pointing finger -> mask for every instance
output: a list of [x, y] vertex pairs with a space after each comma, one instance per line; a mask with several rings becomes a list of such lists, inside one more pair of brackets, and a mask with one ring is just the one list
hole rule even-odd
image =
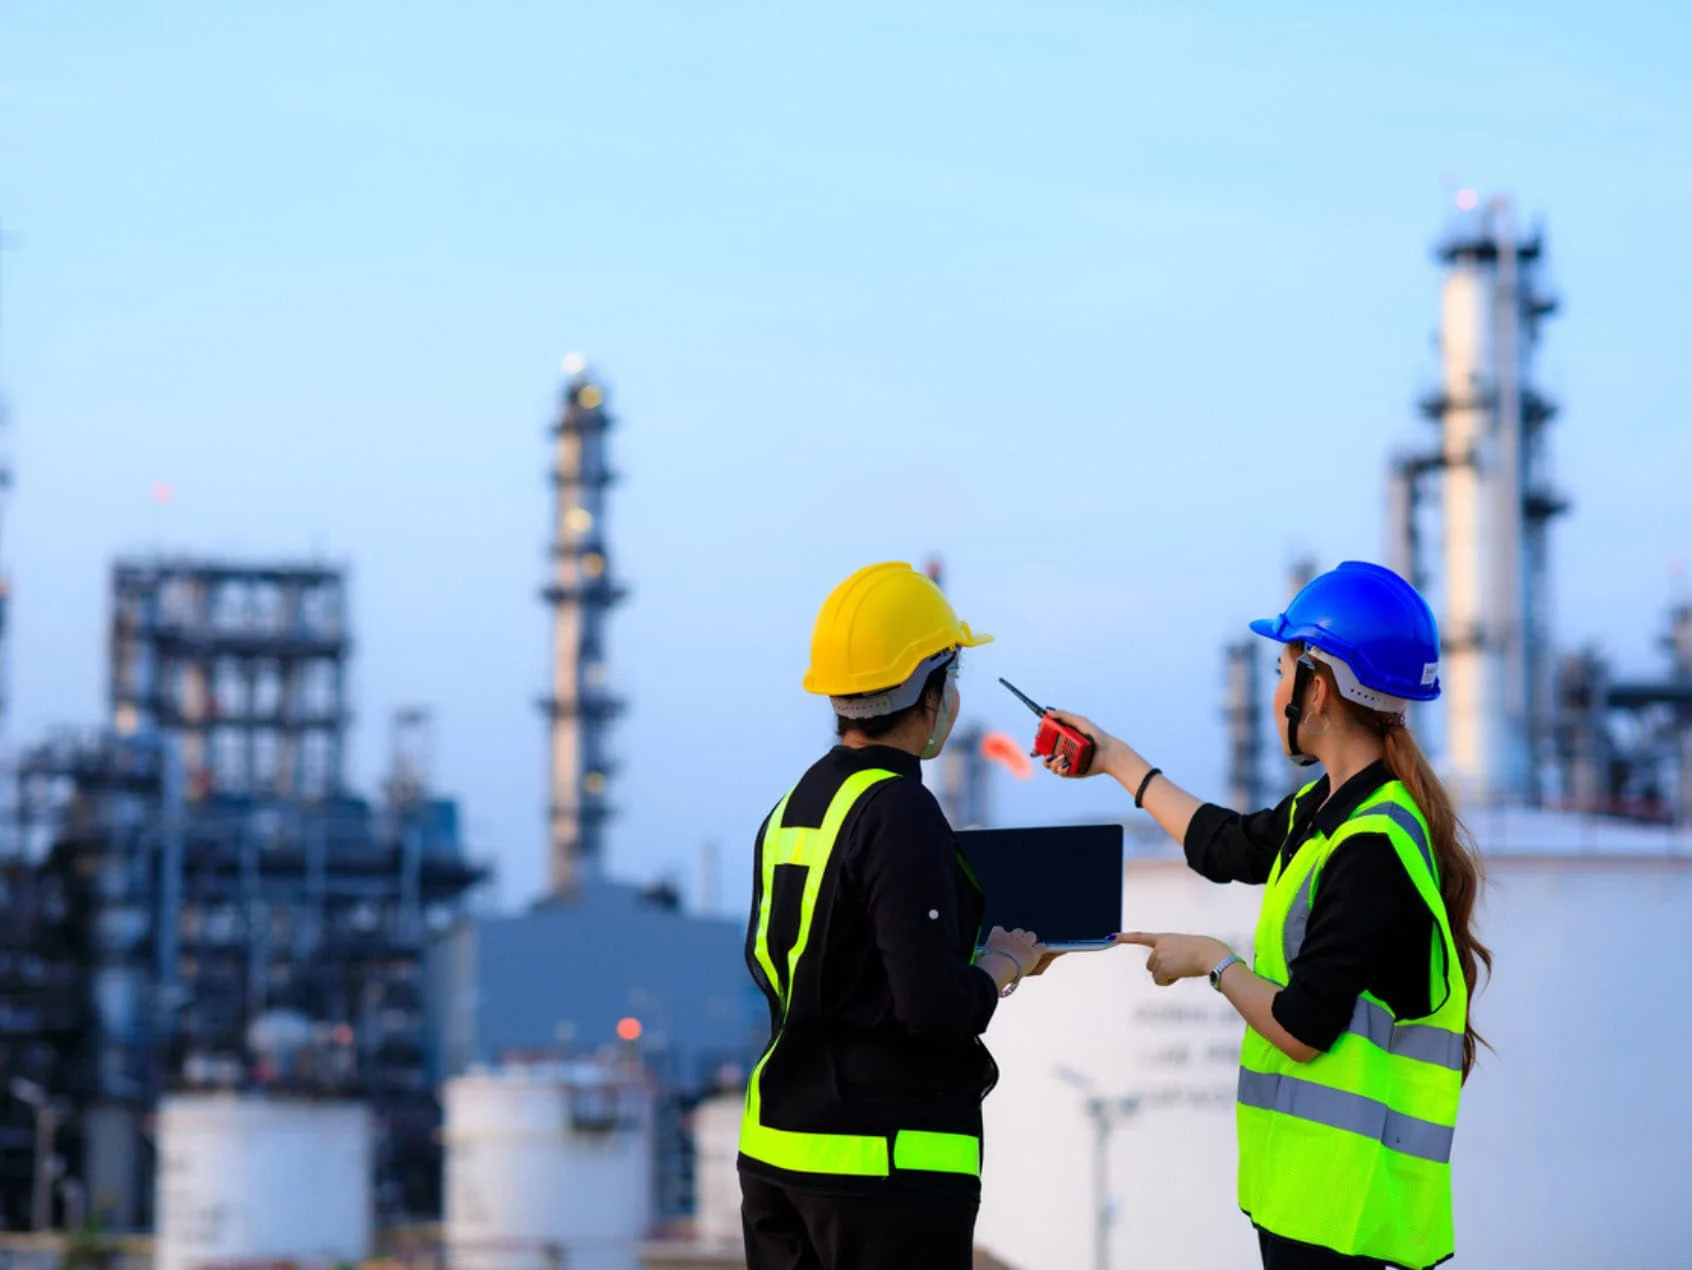
[[1114, 936], [1114, 942], [1121, 944], [1131, 944], [1149, 947], [1155, 947], [1161, 935], [1135, 931], [1120, 933]]

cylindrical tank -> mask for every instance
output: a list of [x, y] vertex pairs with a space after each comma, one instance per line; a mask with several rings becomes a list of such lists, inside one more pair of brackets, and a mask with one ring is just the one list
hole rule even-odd
[[[1685, 1055], [1692, 1051], [1692, 1015], [1678, 1007], [1674, 977], [1681, 932], [1692, 923], [1692, 841], [1570, 818], [1514, 813], [1470, 818], [1477, 840], [1487, 845], [1491, 884], [1479, 931], [1494, 953], [1497, 977], [1476, 999], [1473, 1018], [1491, 1044], [1464, 1091], [1453, 1160], [1458, 1265], [1588, 1270], [1596, 1265], [1692, 1265], [1692, 1237], [1681, 1215], [1683, 1181], [1692, 1171], [1692, 1086], [1684, 1078]], [[1022, 1270], [1065, 1270], [1094, 1263], [1096, 1136], [1084, 1105], [1088, 1097], [1140, 1099], [1136, 1111], [1121, 1114], [1107, 1147], [1112, 1265], [1228, 1270], [1256, 1264], [1255, 1235], [1237, 1207], [1234, 1096], [1242, 1023], [1203, 979], [1157, 989], [1144, 971], [1144, 949], [1124, 949], [1067, 956], [1001, 1006], [986, 1038], [1003, 1071], [999, 1087], [987, 1100], [983, 1200], [977, 1242]], [[1212, 934], [1248, 952], [1261, 889], [1210, 884], [1173, 859], [1129, 863], [1123, 904], [1127, 927]]]
[[743, 1239], [740, 1184], [737, 1166], [739, 1135], [745, 1104], [744, 1091], [720, 1093], [701, 1102], [693, 1113], [695, 1204], [695, 1232], [698, 1243], [713, 1248], [739, 1246]]
[[616, 1062], [577, 1062], [473, 1071], [444, 1086], [445, 1224], [448, 1263], [455, 1270], [547, 1270], [562, 1261], [569, 1270], [638, 1270], [640, 1246], [653, 1222], [655, 1189], [654, 1092], [643, 1070]]
[[197, 1267], [238, 1262], [293, 1260], [355, 1261], [370, 1254], [373, 1234], [373, 1137], [370, 1111], [364, 1104], [228, 1094], [168, 1095], [158, 1106], [155, 1270], [193, 1270]]

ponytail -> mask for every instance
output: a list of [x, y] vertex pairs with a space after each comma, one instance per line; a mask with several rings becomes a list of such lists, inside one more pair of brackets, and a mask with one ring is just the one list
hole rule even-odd
[[[1439, 888], [1472, 1007], [1481, 965], [1491, 976], [1492, 952], [1475, 936], [1473, 911], [1485, 882], [1484, 864], [1453, 809], [1449, 796], [1400, 716], [1358, 710], [1383, 736], [1386, 764], [1395, 779], [1402, 783], [1427, 821], [1433, 853], [1437, 864]], [[1474, 1065], [1478, 1046], [1487, 1043], [1466, 1017], [1461, 1067], [1465, 1082]]]
[[1329, 666], [1319, 665], [1318, 670], [1355, 723], [1382, 739], [1387, 769], [1405, 788], [1427, 821], [1440, 892], [1471, 1005], [1470, 1017], [1465, 1018], [1461, 1071], [1465, 1082], [1476, 1061], [1478, 1046], [1488, 1044], [1472, 1024], [1472, 1004], [1482, 966], [1490, 977], [1493, 953], [1475, 935], [1475, 906], [1486, 880], [1482, 860], [1457, 816], [1448, 795], [1400, 714], [1377, 712], [1340, 697]]

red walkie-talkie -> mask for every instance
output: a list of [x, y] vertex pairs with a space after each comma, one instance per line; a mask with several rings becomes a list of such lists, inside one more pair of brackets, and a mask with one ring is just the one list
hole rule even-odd
[[1095, 752], [1095, 740], [1079, 730], [1062, 723], [1054, 718], [1051, 710], [1040, 706], [1004, 679], [998, 681], [1034, 712], [1041, 720], [1034, 743], [1033, 756], [1042, 758], [1055, 756], [1067, 760], [1070, 775], [1085, 775]]

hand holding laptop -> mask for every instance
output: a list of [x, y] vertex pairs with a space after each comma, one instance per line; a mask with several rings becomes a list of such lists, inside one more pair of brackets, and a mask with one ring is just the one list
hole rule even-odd
[[984, 927], [1039, 931], [1042, 948], [1041, 964], [1025, 967], [1027, 974], [1040, 974], [1050, 963], [1052, 953], [1109, 949], [1122, 925], [1124, 831], [1120, 824], [1074, 825], [1034, 828], [961, 830], [956, 836], [961, 850], [985, 895]]
[[1018, 928], [1007, 930], [1001, 926], [994, 926], [976, 959], [977, 965], [991, 976], [1001, 996], [1008, 996], [1019, 982], [1045, 963], [1046, 951], [1033, 932]]

